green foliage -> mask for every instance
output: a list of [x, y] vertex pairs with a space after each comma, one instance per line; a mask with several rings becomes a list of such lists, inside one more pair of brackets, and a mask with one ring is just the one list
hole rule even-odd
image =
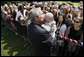
[[[1, 5], [4, 5], [6, 2], [7, 4], [14, 3], [22, 3], [24, 1], [1, 1]], [[54, 1], [61, 4], [62, 3], [73, 3], [74, 4], [75, 3], [76, 4], [80, 2], [78, 1], [73, 2], [71, 1]], [[27, 1], [29, 3], [33, 1]], [[47, 2], [49, 1], [45, 1], [43, 2]], [[39, 0], [38, 2], [40, 2]]]

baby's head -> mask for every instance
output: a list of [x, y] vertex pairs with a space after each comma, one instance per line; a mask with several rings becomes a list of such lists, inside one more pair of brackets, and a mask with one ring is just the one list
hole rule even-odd
[[50, 22], [54, 21], [54, 18], [52, 13], [48, 12], [45, 14], [44, 22]]

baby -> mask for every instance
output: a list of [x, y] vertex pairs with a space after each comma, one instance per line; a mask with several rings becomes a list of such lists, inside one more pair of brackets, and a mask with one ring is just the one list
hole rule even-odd
[[56, 27], [56, 23], [53, 17], [53, 14], [49, 12], [48, 11], [45, 15], [44, 22], [45, 23], [41, 25], [44, 29], [48, 31], [52, 37], [53, 38], [55, 38], [55, 33], [57, 29]]

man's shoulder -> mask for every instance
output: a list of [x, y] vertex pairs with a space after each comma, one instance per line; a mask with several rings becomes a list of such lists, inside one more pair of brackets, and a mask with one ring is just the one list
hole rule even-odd
[[39, 25], [34, 25], [34, 26], [38, 32], [42, 33], [46, 33], [47, 31]]
[[47, 31], [40, 26], [41, 25], [35, 24], [30, 24], [29, 26], [32, 31], [39, 33], [45, 33]]

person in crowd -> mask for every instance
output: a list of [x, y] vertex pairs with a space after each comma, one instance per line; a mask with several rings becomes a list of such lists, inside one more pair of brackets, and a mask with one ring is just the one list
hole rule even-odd
[[[83, 34], [82, 24], [83, 24], [83, 18], [79, 18], [77, 17], [75, 18], [75, 20], [74, 20], [74, 26], [71, 27], [68, 27], [68, 29], [66, 30], [66, 34], [65, 34], [66, 37], [76, 40], [80, 42], [83, 41], [83, 35], [82, 34]], [[68, 42], [69, 43], [69, 46], [68, 47], [69, 47], [69, 52], [72, 52], [72, 55], [74, 55], [74, 52], [76, 51], [77, 48], [77, 44], [74, 44], [73, 42]], [[71, 48], [72, 48], [72, 49]], [[71, 50], [70, 50], [71, 49]]]
[[65, 5], [63, 8], [63, 14], [65, 20], [68, 14], [68, 7]]
[[58, 20], [58, 11], [56, 9], [52, 9], [52, 11], [51, 11], [54, 17], [54, 19], [56, 22], [57, 24]]
[[[22, 5], [21, 4], [18, 8], [18, 12], [17, 12], [15, 20], [18, 21], [26, 20], [27, 18], [26, 14], [27, 10], [26, 11]], [[20, 25], [25, 25], [23, 23]]]
[[6, 12], [9, 8], [8, 5], [8, 4], [4, 4], [4, 6], [3, 6]]
[[66, 21], [65, 19], [65, 23], [68, 29], [69, 26], [73, 26], [74, 22], [74, 20], [72, 18], [72, 14], [68, 14], [67, 17]]
[[1, 8], [1, 24], [2, 22], [3, 26], [8, 24], [6, 24], [7, 22], [7, 10], [6, 12], [3, 6]]
[[13, 19], [14, 21], [13, 16], [10, 9], [7, 11], [7, 18], [12, 26], [12, 29], [16, 30], [15, 29], [14, 25], [13, 21]]
[[74, 26], [70, 27], [69, 26], [66, 32], [65, 36], [71, 38], [71, 39], [75, 39], [75, 40], [79, 41], [82, 33], [83, 31], [82, 30], [83, 18], [77, 18], [79, 17], [75, 18], [74, 22]]
[[83, 17], [83, 6], [79, 6], [81, 7], [77, 7], [79, 8], [78, 11], [79, 14], [77, 14], [81, 17]]
[[77, 11], [74, 9], [73, 8], [71, 12], [72, 16], [72, 20], [73, 19], [76, 17], [78, 17], [78, 11]]
[[24, 9], [23, 5], [20, 5], [18, 8], [18, 12], [17, 12], [15, 20], [16, 21], [16, 25], [15, 23], [18, 33], [22, 35], [27, 34], [27, 26], [26, 28], [25, 23], [28, 17], [26, 16], [27, 14], [25, 13], [28, 11]]
[[55, 33], [60, 34], [64, 36], [66, 29], [65, 20], [64, 20], [62, 15], [61, 14], [58, 18], [59, 22], [58, 20], [57, 27], [57, 32]]

